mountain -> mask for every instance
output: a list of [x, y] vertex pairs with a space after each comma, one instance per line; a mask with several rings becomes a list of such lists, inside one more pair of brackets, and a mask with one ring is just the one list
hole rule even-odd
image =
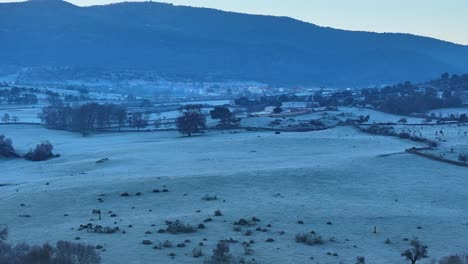
[[360, 85], [390, 83], [407, 80], [416, 81], [430, 79], [444, 72], [460, 73], [468, 71], [468, 47], [430, 38], [404, 34], [377, 33], [348, 31], [322, 27], [285, 17], [250, 15], [203, 8], [184, 7], [152, 2], [124, 3], [101, 6], [79, 7], [60, 0], [32, 0], [24, 3], [0, 3], [0, 66], [70, 66], [119, 70], [149, 70], [168, 75], [185, 76], [189, 78], [253, 80], [274, 84], [347, 85]]

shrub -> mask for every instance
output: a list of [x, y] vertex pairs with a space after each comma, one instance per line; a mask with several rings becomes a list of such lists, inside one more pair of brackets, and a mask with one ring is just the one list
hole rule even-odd
[[217, 216], [222, 216], [222, 214], [220, 210], [216, 210], [215, 212], [214, 210], [214, 215]]
[[8, 138], [7, 139], [4, 135], [0, 135], [0, 156], [7, 157], [7, 158], [12, 157], [18, 157], [12, 145], [13, 145], [12, 140]]
[[213, 201], [218, 199], [217, 196], [218, 195], [210, 195], [206, 194], [202, 199], [202, 200], [209, 201]]
[[151, 245], [152, 243], [152, 241], [148, 240], [143, 240], [142, 243], [144, 245]]
[[203, 254], [201, 247], [196, 247], [192, 250], [192, 254], [194, 258], [198, 258], [204, 255]]
[[177, 220], [173, 222], [169, 222], [167, 225], [166, 231], [172, 234], [185, 233], [192, 233], [196, 232], [196, 228], [188, 224], [184, 224], [184, 223], [178, 220]]
[[317, 245], [324, 244], [322, 237], [314, 233], [308, 234], [300, 233], [296, 235], [295, 239], [297, 243], [300, 243], [308, 245]]
[[225, 243], [221, 242], [220, 242], [215, 246], [217, 247], [213, 250], [213, 254], [211, 257], [208, 261], [205, 262], [208, 264], [225, 264], [232, 263], [233, 261], [233, 256], [229, 253], [230, 251], [229, 245]]
[[468, 255], [463, 256], [455, 255], [451, 255], [453, 256], [449, 256], [442, 258], [439, 262], [439, 264], [467, 264], [468, 262]]
[[164, 248], [172, 248], [173, 245], [171, 241], [167, 240], [165, 240], [162, 245]]
[[48, 141], [41, 142], [43, 143], [38, 144], [34, 150], [30, 150], [25, 156], [26, 159], [33, 161], [44, 161], [55, 156], [53, 154], [52, 152], [53, 148], [52, 144]]
[[245, 242], [242, 244], [244, 251], [244, 255], [251, 255], [255, 252], [254, 251], [251, 247], [251, 244], [247, 242]]
[[356, 264], [365, 264], [365, 257], [361, 256], [357, 256], [359, 257], [356, 257]]

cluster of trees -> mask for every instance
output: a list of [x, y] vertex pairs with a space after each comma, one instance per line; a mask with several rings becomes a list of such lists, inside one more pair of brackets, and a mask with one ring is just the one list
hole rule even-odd
[[12, 122], [15, 123], [19, 121], [19, 117], [17, 116], [10, 116], [10, 114], [6, 113], [1, 116], [1, 121], [4, 123], [8, 123]]
[[28, 93], [26, 88], [11, 87], [13, 88], [4, 89], [0, 89], [0, 103], [9, 104], [37, 104], [38, 100], [37, 96], [33, 93]]
[[468, 91], [468, 74], [459, 75], [455, 74], [451, 75], [448, 73], [443, 73], [439, 79], [431, 82], [429, 83], [433, 86], [448, 92], [453, 92]]
[[421, 90], [415, 85], [409, 82], [398, 84], [394, 86], [389, 86], [382, 89], [365, 89], [361, 91], [362, 100], [360, 103], [363, 105], [370, 105], [377, 109], [386, 112], [397, 114], [424, 113], [432, 109], [447, 107], [457, 107], [462, 105], [462, 101], [460, 97], [454, 96], [449, 92], [445, 92], [439, 97], [438, 92], [435, 88], [427, 87]]
[[264, 110], [266, 106], [274, 106], [279, 109], [281, 109], [282, 103], [288, 101], [296, 100], [297, 96], [293, 95], [281, 94], [283, 95], [275, 96], [263, 96], [259, 98], [255, 99], [250, 99], [246, 97], [242, 97], [237, 99], [235, 99], [234, 103], [239, 106], [244, 107], [250, 112], [256, 112]]
[[43, 161], [59, 155], [53, 155], [53, 145], [48, 141], [43, 141], [43, 142], [37, 145], [36, 145], [35, 149], [29, 151], [24, 157], [25, 159], [33, 161]]
[[0, 228], [0, 263], [5, 264], [97, 264], [101, 263], [101, 259], [100, 255], [92, 245], [80, 244], [64, 241], [58, 241], [54, 246], [47, 243], [42, 245], [31, 245], [24, 243], [13, 245], [6, 242], [8, 235], [8, 229], [5, 227]]
[[413, 84], [410, 82], [406, 82], [391, 86], [387, 86], [381, 89], [375, 88], [367, 88], [356, 92], [348, 91], [341, 91], [325, 96], [320, 92], [315, 93], [312, 99], [321, 106], [370, 106], [381, 111], [396, 114], [404, 115], [414, 113], [424, 113], [432, 109], [448, 107], [458, 107], [462, 105], [462, 100], [460, 96], [450, 91], [451, 87], [445, 91], [440, 95], [437, 93], [441, 90], [428, 84], [422, 88], [418, 85]]
[[49, 106], [43, 108], [42, 112], [38, 116], [47, 127], [53, 129], [74, 131], [79, 132], [85, 135], [95, 130], [109, 127], [113, 124], [117, 124], [120, 127], [124, 126], [127, 121], [139, 127], [143, 125], [139, 115], [135, 115], [129, 120], [126, 108], [123, 106], [112, 104], [107, 104], [89, 103], [74, 107], [64, 104], [61, 100], [56, 97], [49, 97]]
[[234, 113], [230, 111], [229, 107], [219, 106], [211, 110], [210, 113], [211, 118], [215, 120], [220, 120], [220, 122], [218, 126], [221, 128], [231, 128], [238, 127], [240, 123], [241, 119], [241, 118], [236, 117]]
[[[36, 146], [35, 149], [31, 149], [24, 157], [25, 159], [33, 161], [43, 161], [53, 157], [57, 157], [60, 155], [54, 155], [52, 151], [53, 151], [53, 145], [48, 141], [44, 141]], [[19, 157], [13, 146], [13, 142], [10, 138], [6, 138], [4, 135], [0, 135], [0, 157], [10, 158], [15, 157]]]
[[[185, 105], [180, 109], [181, 113], [179, 117], [176, 120], [176, 125], [178, 129], [181, 134], [190, 136], [195, 133], [199, 133], [206, 128], [206, 118], [202, 110], [202, 105]], [[236, 117], [234, 113], [230, 111], [228, 107], [223, 106], [219, 106], [211, 110], [210, 113], [211, 118], [215, 120], [219, 120], [218, 127], [225, 129], [238, 127], [240, 124], [241, 118]]]

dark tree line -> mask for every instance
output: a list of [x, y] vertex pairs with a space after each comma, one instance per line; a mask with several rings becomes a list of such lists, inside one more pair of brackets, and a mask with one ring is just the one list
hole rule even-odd
[[239, 106], [247, 108], [249, 112], [252, 112], [261, 111], [265, 109], [265, 107], [270, 106], [281, 107], [282, 103], [282, 102], [291, 101], [297, 100], [297, 96], [293, 95], [283, 94], [282, 95], [274, 96], [263, 96], [259, 98], [255, 99], [250, 99], [246, 97], [242, 97], [237, 99], [235, 99], [234, 103]]
[[370, 105], [379, 110], [386, 112], [397, 114], [424, 113], [432, 109], [447, 107], [458, 107], [462, 105], [462, 98], [454, 95], [450, 92], [443, 91], [441, 95], [437, 94], [439, 90], [432, 87], [426, 87], [422, 88], [409, 82], [403, 83], [392, 86], [388, 86], [382, 89], [363, 89], [361, 92], [362, 100], [359, 102], [363, 105]]
[[8, 235], [8, 229], [5, 227], [0, 227], [0, 263], [5, 264], [97, 264], [101, 263], [101, 257], [95, 246], [84, 244], [79, 244], [66, 241], [59, 241], [54, 245], [47, 243], [40, 245], [30, 245], [26, 243], [22, 243], [15, 245], [6, 242]]
[[89, 103], [74, 107], [64, 104], [61, 100], [56, 97], [49, 97], [49, 106], [43, 108], [42, 112], [38, 116], [47, 127], [53, 129], [74, 131], [79, 132], [85, 135], [91, 132], [99, 129], [108, 128], [113, 124], [117, 124], [119, 128], [125, 125], [128, 120], [127, 109], [123, 106], [112, 104], [107, 104]]

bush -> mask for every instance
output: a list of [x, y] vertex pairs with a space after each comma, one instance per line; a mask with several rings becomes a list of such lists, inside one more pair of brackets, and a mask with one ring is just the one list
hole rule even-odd
[[205, 262], [207, 264], [226, 264], [233, 263], [233, 256], [229, 253], [230, 251], [229, 245], [225, 243], [221, 242], [220, 242], [215, 246], [217, 247], [213, 250], [213, 254], [210, 259]]
[[53, 154], [52, 152], [53, 148], [52, 144], [48, 141], [41, 142], [43, 143], [38, 144], [34, 150], [30, 150], [25, 156], [26, 159], [33, 161], [44, 161], [55, 156]]
[[166, 231], [172, 234], [187, 233], [192, 233], [196, 232], [196, 228], [188, 224], [184, 224], [184, 223], [178, 220], [177, 220], [173, 222], [169, 222], [167, 225]]
[[307, 234], [301, 233], [300, 233], [296, 235], [295, 239], [297, 243], [300, 243], [308, 245], [319, 245], [324, 244], [322, 237], [314, 233]]
[[192, 254], [193, 252], [193, 256], [194, 258], [198, 258], [204, 255], [203, 254], [201, 247], [197, 247], [193, 249]]
[[365, 264], [365, 257], [361, 256], [357, 256], [359, 257], [356, 257], [356, 264]]
[[18, 157], [12, 145], [12, 140], [8, 138], [7, 139], [4, 135], [0, 135], [0, 156], [7, 157], [7, 158], [12, 157]]
[[449, 256], [442, 258], [439, 262], [439, 264], [467, 264], [468, 262], [468, 255], [463, 256], [455, 255], [451, 255], [453, 256]]
[[206, 194], [202, 199], [202, 200], [209, 201], [213, 201], [218, 199], [217, 196], [218, 195], [210, 195]]

